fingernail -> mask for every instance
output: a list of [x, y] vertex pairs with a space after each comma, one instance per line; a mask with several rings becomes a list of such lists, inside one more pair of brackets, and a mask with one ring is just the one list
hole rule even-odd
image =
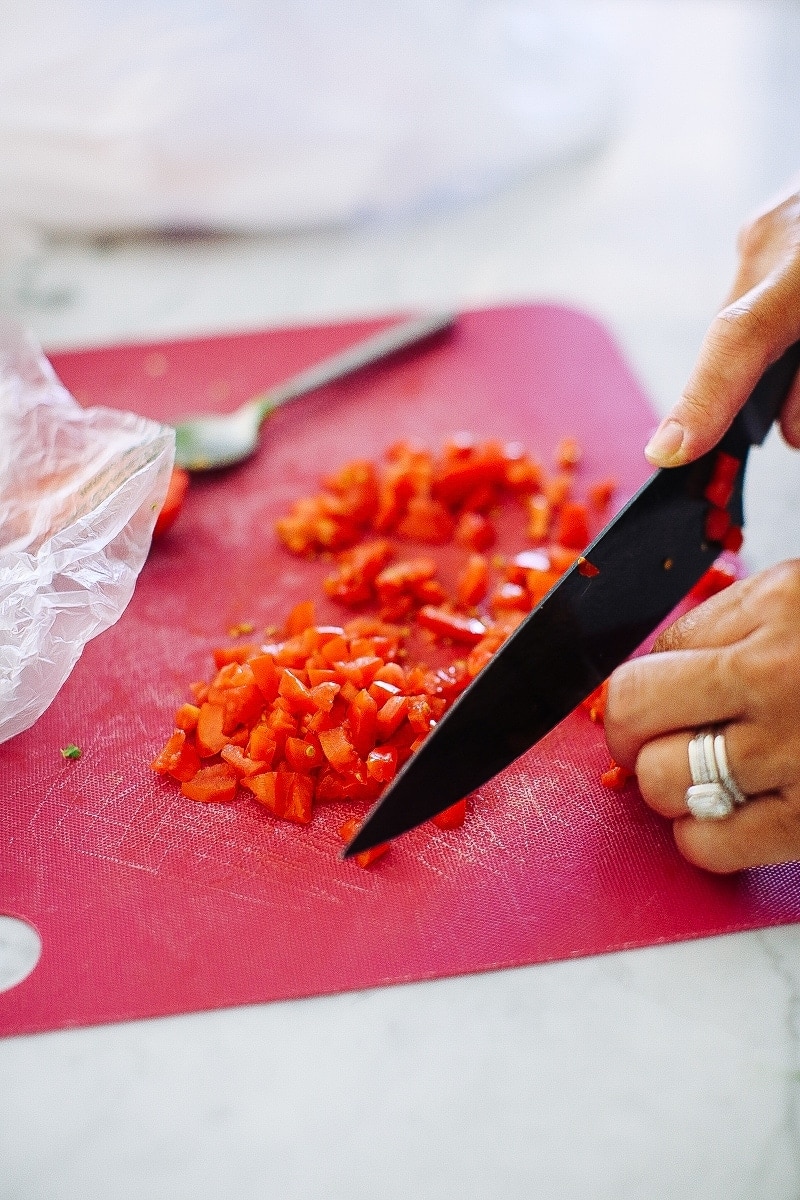
[[667, 466], [676, 465], [680, 460], [680, 452], [684, 439], [684, 428], [674, 419], [668, 417], [658, 428], [645, 448], [644, 453], [647, 459], [656, 466]]

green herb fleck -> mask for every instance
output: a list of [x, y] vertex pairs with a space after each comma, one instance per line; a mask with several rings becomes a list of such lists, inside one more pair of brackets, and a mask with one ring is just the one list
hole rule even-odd
[[81, 748], [74, 744], [70, 744], [61, 749], [61, 753], [65, 759], [70, 759], [75, 760], [80, 759], [82, 752]]

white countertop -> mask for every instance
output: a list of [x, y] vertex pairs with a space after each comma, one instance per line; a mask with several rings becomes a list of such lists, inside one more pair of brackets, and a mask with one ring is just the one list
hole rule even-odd
[[[212, 1200], [498, 1197], [794, 1200], [800, 1192], [800, 930], [790, 927], [555, 964], [338, 996], [14, 1039], [0, 1043], [0, 1200]], [[603, 145], [478, 203], [398, 226], [255, 237], [47, 245], [10, 308], [50, 348], [408, 310], [429, 305], [477, 306], [513, 300], [558, 300], [594, 311], [612, 329], [658, 409], [664, 412], [686, 378], [704, 328], [730, 282], [736, 230], [746, 215], [800, 167], [800, 6], [787, 0], [596, 0], [619, 46], [621, 93], [618, 127]], [[747, 560], [753, 569], [800, 552], [800, 462], [773, 435], [749, 468]]]

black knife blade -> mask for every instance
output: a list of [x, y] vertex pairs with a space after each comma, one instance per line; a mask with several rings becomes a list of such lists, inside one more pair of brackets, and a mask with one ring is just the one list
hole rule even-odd
[[733, 523], [743, 524], [742, 498], [745, 467], [750, 446], [764, 441], [800, 365], [800, 341], [767, 370], [719, 445], [691, 465], [657, 471], [583, 553], [585, 562], [575, 564], [519, 626], [450, 709], [373, 808], [344, 852], [346, 858], [393, 838], [430, 819], [487, 782], [550, 732], [658, 627], [718, 557], [721, 546], [705, 535], [710, 503], [705, 494], [720, 449], [741, 461], [728, 509]]

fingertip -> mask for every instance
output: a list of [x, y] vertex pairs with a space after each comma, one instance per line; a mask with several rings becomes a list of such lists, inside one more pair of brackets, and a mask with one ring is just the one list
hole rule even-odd
[[651, 464], [657, 467], [669, 467], [681, 465], [686, 461], [685, 455], [686, 431], [681, 423], [672, 417], [668, 417], [660, 424], [644, 449], [645, 456]]

